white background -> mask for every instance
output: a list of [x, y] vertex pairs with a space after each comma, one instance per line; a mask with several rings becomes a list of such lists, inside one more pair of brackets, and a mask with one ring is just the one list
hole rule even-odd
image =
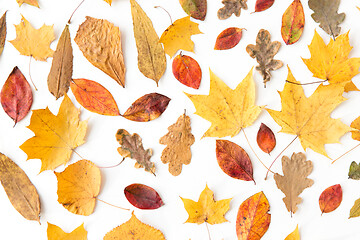
[[[360, 197], [360, 182], [348, 179], [348, 171], [351, 161], [359, 161], [360, 147], [332, 165], [329, 159], [310, 150], [306, 152], [307, 158], [313, 161], [314, 169], [310, 177], [315, 183], [300, 195], [303, 199], [296, 214], [291, 218], [282, 200], [284, 194], [277, 188], [272, 176], [268, 180], [264, 180], [266, 169], [258, 162], [241, 133], [230, 140], [242, 146], [251, 157], [254, 169], [254, 177], [257, 183], [240, 181], [227, 176], [218, 166], [215, 154], [215, 138], [200, 139], [211, 123], [194, 114], [195, 108], [183, 92], [195, 94], [209, 94], [209, 67], [233, 89], [256, 63], [245, 51], [247, 44], [254, 44], [258, 31], [262, 28], [269, 30], [273, 40], [281, 41], [283, 45], [275, 58], [284, 61], [284, 67], [274, 72], [272, 79], [264, 90], [260, 73], [254, 72], [258, 105], [265, 105], [269, 108], [280, 110], [281, 106], [278, 91], [282, 90], [287, 74], [286, 64], [290, 66], [296, 79], [304, 83], [316, 81], [301, 60], [310, 56], [307, 46], [311, 41], [315, 28], [327, 43], [330, 38], [311, 18], [312, 11], [308, 8], [307, 1], [303, 1], [306, 18], [304, 33], [299, 42], [287, 47], [282, 41], [280, 32], [282, 14], [292, 1], [288, 0], [277, 1], [268, 11], [253, 14], [255, 1], [248, 1], [249, 10], [242, 12], [239, 18], [233, 16], [227, 20], [218, 20], [217, 11], [222, 5], [220, 0], [209, 0], [206, 21], [200, 22], [200, 30], [204, 33], [192, 37], [195, 43], [195, 53], [183, 52], [197, 60], [203, 71], [203, 79], [199, 90], [193, 90], [179, 83], [173, 76], [169, 56], [167, 70], [157, 88], [155, 83], [141, 74], [137, 67], [137, 53], [133, 33], [129, 0], [114, 0], [111, 7], [102, 0], [87, 0], [74, 15], [70, 28], [71, 38], [74, 38], [79, 25], [89, 16], [106, 19], [120, 27], [127, 71], [125, 89], [86, 60], [73, 41], [74, 57], [74, 78], [86, 78], [99, 82], [112, 93], [122, 113], [138, 98], [147, 93], [158, 92], [169, 96], [172, 100], [163, 115], [155, 121], [144, 123], [132, 122], [121, 117], [110, 117], [94, 114], [82, 108], [81, 119], [89, 121], [86, 143], [76, 149], [80, 154], [100, 166], [114, 165], [122, 159], [117, 152], [118, 144], [114, 135], [119, 128], [125, 128], [131, 133], [138, 133], [143, 139], [144, 148], [153, 148], [153, 160], [156, 164], [157, 177], [133, 167], [135, 160], [127, 159], [121, 166], [111, 169], [102, 169], [102, 186], [99, 198], [113, 204], [132, 209], [140, 220], [161, 230], [169, 240], [184, 239], [202, 240], [208, 238], [205, 225], [184, 223], [188, 216], [179, 197], [197, 200], [206, 183], [214, 191], [216, 200], [233, 198], [226, 217], [230, 222], [209, 226], [212, 240], [229, 240], [236, 239], [235, 225], [238, 208], [243, 201], [259, 191], [264, 191], [270, 203], [271, 224], [263, 239], [283, 239], [299, 225], [302, 240], [346, 240], [359, 239], [358, 232], [360, 218], [348, 219], [350, 209], [356, 199]], [[40, 160], [26, 160], [26, 154], [18, 147], [34, 134], [25, 127], [29, 124], [30, 114], [13, 128], [13, 121], [0, 109], [0, 151], [11, 158], [26, 172], [38, 191], [41, 199], [41, 224], [25, 220], [12, 206], [1, 186], [0, 189], [0, 239], [46, 239], [47, 221], [57, 225], [68, 233], [84, 222], [90, 240], [102, 239], [106, 232], [130, 219], [131, 213], [98, 202], [93, 214], [87, 217], [71, 214], [57, 202], [57, 184], [55, 176], [51, 170], [39, 174]], [[22, 14], [38, 29], [43, 23], [54, 26], [56, 39], [50, 46], [55, 50], [58, 39], [70, 15], [81, 0], [39, 0], [40, 9], [25, 4], [19, 8], [15, 0], [0, 0], [0, 14], [8, 9], [7, 21], [8, 31], [7, 40], [13, 40], [16, 36], [14, 24], [19, 24]], [[191, 147], [193, 156], [191, 164], [184, 167], [180, 176], [174, 178], [168, 171], [168, 166], [161, 163], [160, 156], [165, 146], [158, 143], [160, 137], [167, 133], [167, 128], [183, 113], [185, 108], [192, 121], [192, 130], [197, 142]], [[55, 115], [63, 98], [56, 101], [47, 89], [47, 79], [52, 59], [45, 62], [31, 60], [31, 75], [40, 91], [34, 92], [33, 110], [48, 107]], [[132, 183], [143, 183], [156, 189], [163, 199], [165, 205], [159, 209], [146, 211], [135, 208], [124, 198], [123, 188]], [[159, 36], [170, 24], [169, 16], [162, 10], [153, 8], [158, 4], [168, 10], [174, 20], [186, 16], [177, 0], [138, 0], [139, 3], [151, 19]], [[262, 160], [269, 166], [273, 159], [295, 136], [277, 133], [277, 145], [270, 157], [257, 147], [256, 136], [260, 124], [264, 122], [276, 133], [281, 129], [264, 110], [256, 122], [245, 130], [253, 147]], [[354, 47], [350, 57], [360, 57], [360, 13], [355, 6], [360, 6], [360, 1], [343, 0], [338, 11], [347, 13], [345, 21], [341, 26], [343, 34], [350, 30], [350, 42]], [[0, 60], [0, 86], [4, 83], [14, 66], [18, 66], [29, 81], [29, 57], [22, 55], [7, 41]], [[318, 204], [319, 195], [325, 188], [340, 183], [343, 189], [343, 201], [338, 209], [322, 216]], [[244, 28], [243, 38], [235, 48], [225, 51], [213, 51], [216, 36], [225, 28], [234, 26]], [[360, 98], [358, 91], [343, 95], [350, 98], [333, 112], [332, 117], [340, 119], [348, 125], [360, 114], [359, 104]], [[326, 145], [330, 157], [335, 158], [357, 144], [347, 133], [341, 140], [341, 144]], [[288, 156], [303, 150], [298, 140], [284, 153]], [[310, 96], [317, 86], [305, 86], [306, 95]], [[273, 170], [281, 173], [281, 160], [274, 165]], [[360, 76], [355, 76], [354, 82], [360, 88]], [[79, 157], [73, 154], [70, 163], [78, 161]], [[80, 107], [69, 90], [69, 95], [76, 106]], [[63, 165], [55, 171], [64, 170]]]

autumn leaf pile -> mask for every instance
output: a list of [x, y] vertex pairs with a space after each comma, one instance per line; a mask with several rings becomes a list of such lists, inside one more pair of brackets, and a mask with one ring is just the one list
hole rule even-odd
[[235, 239], [244, 240], [277, 239], [293, 240], [306, 239], [358, 239], [357, 227], [360, 217], [360, 165], [358, 157], [360, 142], [359, 78], [360, 60], [359, 28], [356, 24], [360, 17], [356, 4], [338, 0], [220, 0], [216, 1], [198, 0], [147, 1], [139, 0], [99, 0], [69, 1], [66, 12], [55, 13], [62, 3], [51, 3], [41, 0], [11, 0], [1, 4], [0, 33], [1, 104], [0, 169], [0, 199], [1, 225], [0, 239], [16, 239], [19, 235], [31, 239], [91, 239], [118, 240], [207, 239]]

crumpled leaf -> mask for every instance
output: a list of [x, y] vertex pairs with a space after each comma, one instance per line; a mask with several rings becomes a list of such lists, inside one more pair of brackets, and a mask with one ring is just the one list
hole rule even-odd
[[268, 9], [274, 4], [275, 0], [257, 0], [255, 4], [255, 12], [260, 12], [264, 11]]
[[194, 104], [196, 109], [195, 115], [196, 114], [211, 122], [212, 124], [210, 128], [205, 133], [203, 137], [220, 137], [230, 136], [232, 137], [238, 134], [240, 130], [249, 126], [256, 120], [262, 109], [262, 107], [255, 105], [255, 84], [252, 76], [253, 74], [252, 68], [248, 74], [241, 83], [240, 82], [234, 91], [230, 88], [219, 78], [212, 72], [210, 70], [210, 91], [209, 95], [196, 95], [186, 94]]
[[132, 211], [132, 215], [130, 219], [130, 220], [115, 228], [109, 232], [104, 236], [104, 240], [159, 240], [165, 240], [165, 238], [162, 232], [148, 225], [143, 223], [139, 220], [136, 217]]
[[183, 9], [187, 14], [196, 19], [204, 21], [206, 16], [207, 10], [207, 0], [179, 0], [180, 3]]
[[30, 56], [34, 57], [34, 59], [44, 61], [49, 57], [52, 57], [54, 52], [50, 47], [51, 42], [55, 39], [54, 33], [53, 26], [48, 26], [44, 24], [40, 29], [34, 29], [28, 21], [22, 16], [22, 19], [19, 25], [15, 25], [16, 33], [16, 39], [10, 41], [13, 45], [20, 53], [21, 55]]
[[14, 67], [13, 71], [10, 74], [8, 78], [3, 86], [1, 90], [1, 104], [4, 110], [8, 115], [8, 116], [14, 120], [15, 124], [23, 119], [29, 112], [32, 105], [33, 100], [33, 96], [31, 88], [29, 84], [26, 79], [22, 73], [18, 68], [19, 67]]
[[296, 229], [285, 238], [285, 240], [300, 240], [300, 235], [298, 227], [298, 224], [296, 228]]
[[333, 211], [337, 208], [338, 208], [342, 201], [343, 192], [340, 184], [337, 184], [330, 187], [329, 187], [322, 192], [319, 198], [319, 202], [320, 210], [322, 211], [322, 215], [324, 213], [328, 213]]
[[310, 10], [311, 8], [314, 12], [311, 16], [314, 20], [315, 22], [320, 23], [320, 26], [326, 33], [334, 38], [338, 36], [339, 35], [341, 31], [341, 27], [339, 27], [339, 23], [340, 24], [344, 21], [345, 17], [345, 13], [338, 14], [338, 10], [340, 2], [340, 0], [309, 0], [308, 5], [309, 3]]
[[125, 67], [123, 53], [121, 43], [121, 33], [118, 27], [114, 26], [114, 24], [104, 19], [98, 19], [87, 16], [85, 21], [80, 25], [74, 40], [77, 44], [85, 57], [91, 64], [98, 68], [112, 78], [123, 87], [125, 87]]
[[349, 177], [349, 179], [360, 180], [360, 164], [358, 164], [354, 161], [353, 161], [350, 166], [348, 175]]
[[167, 107], [171, 99], [164, 95], [156, 93], [151, 93], [143, 96], [136, 100], [127, 110], [122, 116], [127, 119], [132, 121], [143, 122], [151, 121], [160, 117]]
[[39, 8], [38, 1], [39, 0], [16, 0], [20, 7], [23, 3], [25, 3]]
[[25, 172], [14, 162], [4, 154], [0, 153], [0, 181], [11, 203], [14, 207], [25, 219], [30, 220], [34, 220], [40, 222], [40, 201], [38, 193], [35, 187], [31, 182]]
[[69, 211], [75, 214], [81, 215], [88, 216], [93, 213], [95, 207], [96, 199], [100, 191], [101, 183], [101, 175], [100, 170], [95, 164], [90, 161], [86, 160], [82, 160], [70, 165], [62, 172], [54, 172], [57, 178], [58, 184], [57, 196], [58, 194], [58, 201], [65, 208]]
[[216, 140], [216, 155], [218, 163], [220, 167], [225, 173], [231, 177], [242, 180], [247, 181], [255, 181], [253, 177], [253, 167], [250, 159], [248, 155], [245, 150], [236, 144], [232, 142], [225, 140]]
[[134, 35], [136, 43], [138, 54], [138, 67], [140, 71], [144, 76], [154, 80], [158, 86], [159, 79], [163, 76], [166, 69], [166, 59], [165, 52], [162, 45], [159, 41], [159, 37], [153, 27], [152, 23], [150, 19], [143, 10], [138, 3], [134, 0], [130, 0], [131, 6], [131, 12], [133, 21]]
[[222, 4], [225, 6], [218, 10], [217, 14], [219, 19], [222, 20], [229, 18], [232, 14], [233, 14], [238, 17], [239, 17], [241, 13], [241, 9], [247, 10], [248, 8], [247, 4], [247, 0], [222, 0]]
[[275, 136], [273, 132], [269, 127], [262, 123], [258, 131], [257, 136], [257, 142], [260, 149], [266, 153], [270, 154], [271, 151], [275, 148], [276, 144], [276, 140]]
[[264, 193], [260, 192], [250, 197], [241, 204], [238, 211], [236, 223], [236, 230], [237, 236], [239, 240], [260, 240], [268, 229], [271, 221], [271, 214], [268, 213], [270, 209], [269, 203]]
[[354, 202], [354, 204], [350, 210], [349, 219], [352, 218], [359, 217], [360, 215], [360, 198], [358, 199]]
[[177, 20], [164, 31], [160, 38], [159, 42], [164, 44], [165, 53], [172, 57], [174, 56], [177, 51], [181, 49], [190, 52], [194, 52], [194, 43], [191, 39], [191, 35], [202, 34], [198, 27], [199, 24], [191, 21], [189, 16], [182, 18]]
[[303, 198], [298, 197], [305, 189], [312, 186], [314, 182], [312, 179], [307, 178], [313, 170], [313, 165], [311, 161], [306, 159], [305, 154], [301, 153], [293, 153], [291, 159], [286, 156], [282, 156], [282, 167], [284, 176], [277, 173], [274, 176], [275, 181], [277, 186], [286, 196], [283, 200], [285, 204], [287, 209], [291, 214], [296, 213], [297, 209], [298, 209], [297, 205], [301, 203]]
[[221, 32], [217, 37], [214, 49], [217, 50], [225, 50], [230, 49], [234, 47], [238, 44], [242, 37], [242, 29], [240, 28], [234, 27], [230, 27]]
[[202, 77], [202, 71], [197, 61], [191, 57], [190, 56], [182, 55], [182, 53], [181, 53], [175, 57], [173, 61], [172, 68], [173, 73], [176, 79], [183, 84], [189, 87], [196, 89], [198, 89], [200, 85]]
[[87, 240], [87, 232], [84, 228], [84, 224], [81, 225], [75, 229], [71, 232], [70, 233], [66, 233], [59, 227], [48, 222], [47, 235], [48, 240]]
[[130, 203], [134, 206], [140, 209], [157, 209], [162, 206], [164, 205], [164, 204], [161, 198], [157, 192], [152, 188], [148, 186], [141, 184], [131, 184], [124, 189], [124, 192], [125, 196]]
[[210, 190], [206, 184], [205, 188], [200, 195], [198, 202], [193, 201], [193, 200], [180, 197], [184, 204], [184, 207], [189, 215], [188, 220], [187, 218], [186, 223], [194, 223], [201, 224], [206, 222], [212, 225], [214, 224], [218, 224], [229, 221], [224, 217], [230, 206], [230, 202], [233, 198], [215, 201], [213, 191]]
[[54, 115], [48, 108], [44, 109], [33, 110], [30, 122], [29, 129], [34, 132], [35, 136], [29, 139], [19, 147], [26, 153], [28, 157], [27, 159], [40, 159], [42, 163], [40, 172], [47, 170], [52, 170], [59, 166], [68, 162], [75, 148], [81, 145], [85, 142], [85, 138], [87, 126], [87, 121], [79, 121], [80, 110], [75, 107], [68, 96], [66, 94], [59, 108], [58, 115]]
[[308, 68], [313, 74], [313, 76], [321, 79], [326, 80], [331, 84], [343, 83], [347, 83], [346, 87], [352, 86], [354, 84], [350, 80], [359, 73], [360, 62], [360, 58], [349, 58], [349, 55], [352, 49], [350, 45], [349, 38], [349, 33], [343, 34], [336, 38], [336, 41], [330, 39], [329, 45], [326, 45], [320, 36], [315, 30], [314, 36], [310, 45], [308, 46], [311, 54], [311, 59], [302, 59]]
[[256, 45], [249, 44], [246, 48], [247, 53], [253, 58], [255, 58], [259, 64], [255, 69], [260, 72], [263, 77], [264, 86], [266, 87], [266, 82], [270, 81], [271, 75], [270, 71], [276, 70], [283, 66], [282, 61], [273, 59], [279, 50], [281, 43], [277, 41], [271, 43], [271, 38], [270, 34], [267, 30], [261, 29], [258, 34], [256, 41]]
[[68, 91], [70, 83], [72, 79], [73, 67], [73, 54], [72, 50], [70, 34], [69, 29], [69, 25], [66, 25], [60, 37], [56, 50], [54, 54], [51, 68], [49, 73], [47, 83], [48, 81], [48, 86], [49, 90], [57, 99], [63, 96]]
[[0, 19], [0, 56], [2, 53], [4, 48], [6, 37], [7, 31], [6, 20], [6, 16], [7, 10]]
[[301, 36], [303, 32], [305, 21], [305, 17], [303, 8], [302, 4], [300, 0], [294, 0], [284, 13], [282, 17], [282, 21], [281, 34], [283, 39], [287, 46], [293, 44], [298, 41]]
[[327, 144], [339, 142], [339, 138], [353, 129], [343, 123], [338, 119], [334, 119], [330, 116], [332, 112], [338, 105], [346, 100], [342, 95], [344, 90], [341, 86], [333, 85], [320, 85], [308, 99], [305, 95], [303, 88], [298, 81], [296, 81], [289, 68], [287, 80], [290, 81], [286, 83], [283, 91], [279, 92], [282, 104], [282, 110], [278, 111], [267, 109], [267, 110], [272, 117], [282, 128], [280, 132], [297, 135], [300, 140], [301, 144], [304, 149], [310, 148], [316, 152], [328, 157], [324, 145]]
[[195, 138], [191, 132], [191, 124], [190, 117], [184, 114], [179, 117], [175, 124], [168, 127], [168, 133], [159, 139], [159, 143], [167, 146], [162, 152], [161, 159], [164, 164], [169, 163], [169, 171], [173, 176], [177, 176], [181, 173], [183, 164], [188, 165], [191, 161], [191, 155], [192, 157], [190, 146], [195, 142]]
[[140, 136], [139, 135], [135, 133], [131, 135], [124, 129], [119, 129], [116, 134], [116, 139], [119, 143], [121, 146], [117, 149], [120, 155], [125, 158], [128, 157], [133, 159], [136, 160], [135, 167], [138, 168], [145, 168], [145, 171], [153, 173], [155, 176], [155, 167], [154, 163], [150, 161], [150, 159], [152, 155], [152, 151], [151, 149], [147, 149], [145, 150], [142, 144], [142, 140]]

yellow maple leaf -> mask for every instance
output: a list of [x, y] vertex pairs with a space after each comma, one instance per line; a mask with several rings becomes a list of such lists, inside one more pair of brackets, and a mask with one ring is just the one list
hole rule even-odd
[[211, 126], [202, 137], [221, 137], [230, 136], [232, 137], [238, 134], [240, 130], [249, 126], [256, 120], [263, 107], [257, 106], [255, 104], [255, 84], [253, 78], [253, 70], [252, 68], [243, 81], [233, 90], [230, 88], [210, 70], [210, 91], [209, 95], [196, 95], [186, 94], [188, 96], [195, 106], [196, 110], [195, 114], [196, 114], [213, 123]]
[[334, 84], [329, 86], [320, 85], [312, 95], [308, 99], [305, 95], [302, 86], [296, 84], [298, 83], [292, 74], [290, 69], [288, 68], [289, 73], [288, 74], [287, 80], [293, 83], [286, 82], [283, 92], [279, 92], [282, 104], [282, 110], [278, 111], [267, 109], [267, 110], [274, 120], [282, 127], [281, 132], [291, 134], [295, 134], [300, 140], [301, 144], [304, 149], [310, 148], [316, 152], [328, 157], [324, 145], [331, 143], [339, 143], [339, 138], [352, 129], [343, 123], [338, 119], [334, 119], [330, 117], [331, 112], [341, 103], [346, 100], [342, 95], [344, 90], [345, 89]]
[[210, 190], [207, 185], [200, 195], [198, 202], [196, 202], [190, 199], [181, 198], [184, 204], [184, 207], [189, 215], [189, 218], [185, 221], [188, 223], [194, 223], [201, 224], [206, 222], [212, 225], [222, 223], [227, 221], [224, 216], [230, 207], [230, 202], [233, 198], [216, 201], [214, 199], [213, 191]]
[[198, 27], [199, 24], [191, 21], [189, 16], [185, 17], [177, 20], [164, 31], [160, 38], [159, 42], [164, 44], [164, 49], [166, 54], [167, 54], [171, 57], [173, 57], [177, 51], [181, 49], [187, 51], [194, 52], [194, 43], [191, 39], [191, 36], [197, 34], [202, 34]]
[[143, 223], [139, 220], [136, 217], [132, 211], [132, 215], [130, 219], [126, 222], [110, 231], [104, 236], [104, 240], [136, 240], [140, 239], [145, 240], [165, 240], [165, 238], [162, 232], [148, 225]]
[[70, 240], [87, 240], [87, 232], [84, 228], [84, 224], [81, 225], [75, 229], [71, 232], [70, 233], [66, 233], [59, 227], [50, 223], [48, 223], [47, 234], [48, 240], [65, 240], [63, 239]]
[[349, 32], [341, 35], [337, 37], [335, 42], [332, 38], [327, 46], [316, 30], [314, 36], [309, 48], [311, 55], [311, 59], [302, 59], [308, 68], [313, 74], [313, 76], [324, 80], [328, 80], [330, 84], [333, 83], [348, 83], [345, 86], [346, 90], [358, 90], [355, 86], [351, 81], [353, 77], [359, 73], [360, 62], [360, 58], [348, 58], [349, 55], [352, 49], [349, 42]]
[[85, 138], [87, 125], [87, 121], [79, 121], [80, 110], [75, 107], [67, 95], [66, 94], [62, 102], [57, 116], [51, 113], [51, 112], [48, 108], [44, 109], [33, 110], [30, 122], [29, 129], [35, 133], [35, 136], [29, 139], [19, 147], [27, 154], [28, 159], [39, 159], [42, 161], [41, 172], [45, 170], [52, 170], [59, 166], [68, 162], [72, 153], [76, 147], [81, 145], [85, 142]]
[[16, 31], [16, 39], [10, 41], [13, 45], [22, 55], [34, 57], [37, 60], [46, 61], [47, 58], [53, 56], [54, 51], [50, 48], [50, 44], [55, 38], [54, 33], [53, 26], [48, 26], [44, 24], [40, 29], [36, 29], [32, 27], [30, 23], [22, 16], [22, 19], [19, 25], [15, 25]]
[[38, 1], [36, 0], [16, 0], [20, 7], [23, 3], [25, 3], [39, 8]]
[[81, 160], [77, 162], [68, 166], [64, 171], [59, 173], [55, 172], [58, 182], [58, 188], [57, 192], [58, 196], [58, 202], [64, 206], [67, 210], [75, 214], [83, 215], [87, 216], [91, 214], [94, 210], [97, 197], [100, 191], [101, 181], [101, 176], [100, 169], [96, 166], [90, 161], [86, 160]]

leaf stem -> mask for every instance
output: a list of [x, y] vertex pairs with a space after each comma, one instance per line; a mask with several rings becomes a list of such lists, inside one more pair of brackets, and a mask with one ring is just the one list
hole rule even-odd
[[314, 84], [327, 82], [329, 80], [315, 81], [317, 82], [304, 83], [300, 83], [292, 82], [288, 80], [286, 80], [287, 83], [291, 83], [291, 84], [304, 86], [305, 85], [310, 85]]
[[76, 149], [71, 149], [72, 151], [82, 159], [86, 159], [84, 158], [76, 151], [74, 150]]
[[122, 164], [125, 159], [124, 157], [121, 162], [117, 163], [116, 165], [110, 166], [100, 167], [102, 166], [96, 166], [99, 168], [113, 168], [118, 166]]
[[71, 15], [68, 21], [68, 24], [72, 23], [71, 22], [71, 20], [74, 14], [83, 3], [85, 0], [82, 0], [80, 3], [75, 9]]
[[38, 90], [32, 79], [31, 74], [31, 63], [32, 55], [30, 55], [29, 66], [29, 74], [30, 80], [36, 91], [38, 91]]
[[347, 154], [352, 151], [359, 146], [360, 146], [360, 143], [358, 144], [343, 154], [334, 160], [332, 161], [332, 165], [333, 164], [338, 160]]
[[170, 19], [171, 23], [171, 25], [173, 25], [173, 21], [171, 16], [167, 10], [161, 6], [156, 6], [153, 8], [160, 8], [164, 10], [168, 15]]
[[111, 206], [117, 208], [124, 210], [130, 211], [130, 209], [123, 208], [109, 203], [100, 199], [96, 197], [95, 198], [95, 199], [101, 202]]
[[211, 240], [211, 237], [208, 225], [208, 224], [205, 220], [205, 226], [206, 226], [209, 238], [209, 240]]

